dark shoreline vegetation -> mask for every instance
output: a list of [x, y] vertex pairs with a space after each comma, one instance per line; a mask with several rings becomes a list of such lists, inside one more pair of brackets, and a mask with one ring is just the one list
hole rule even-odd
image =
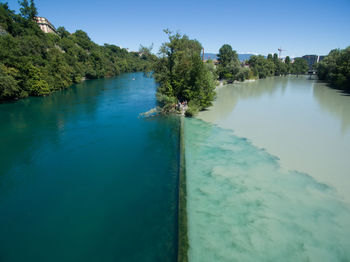
[[325, 59], [318, 63], [317, 68], [317, 73], [319, 79], [328, 83], [333, 87], [339, 89], [348, 93], [350, 92], [350, 46], [344, 49], [335, 49], [331, 51]]
[[74, 33], [70, 33], [62, 27], [57, 28], [57, 35], [52, 33], [45, 34], [33, 20], [37, 12], [33, 1], [22, 1], [20, 15], [11, 10], [7, 4], [0, 3], [0, 95], [0, 101], [17, 99], [32, 96], [40, 96], [47, 95], [56, 90], [64, 89], [85, 79], [94, 79], [115, 76], [125, 72], [150, 71], [156, 56], [147, 51], [150, 49], [141, 46], [140, 52], [131, 52], [114, 45], [105, 44], [101, 46], [94, 43], [84, 31], [78, 30]]

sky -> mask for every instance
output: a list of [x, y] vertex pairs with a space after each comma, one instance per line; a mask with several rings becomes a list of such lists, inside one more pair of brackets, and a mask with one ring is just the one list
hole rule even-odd
[[[157, 53], [160, 45], [168, 39], [162, 30], [167, 28], [173, 31], [178, 31], [200, 41], [204, 48], [206, 53], [217, 53], [222, 44], [229, 44], [239, 53], [250, 53], [267, 55], [269, 53], [278, 53], [277, 49], [281, 47], [285, 50], [281, 55], [294, 57], [309, 54], [327, 55], [333, 48], [344, 48], [350, 45], [350, 0], [334, 0], [330, 1], [318, 0], [269, 1], [257, 0], [220, 0], [212, 1], [182, 0], [172, 1], [162, 0], [148, 1], [130, 0], [126, 1], [110, 0], [63, 0], [57, 1], [49, 0], [35, 0], [39, 15], [47, 18], [56, 27], [63, 26], [72, 33], [79, 29], [86, 31], [93, 41], [101, 45], [105, 43], [114, 44], [135, 51], [139, 49], [140, 44], [147, 46], [154, 44], [153, 52]], [[10, 8], [18, 12], [19, 8], [17, 0], [0, 1], [9, 3]]]

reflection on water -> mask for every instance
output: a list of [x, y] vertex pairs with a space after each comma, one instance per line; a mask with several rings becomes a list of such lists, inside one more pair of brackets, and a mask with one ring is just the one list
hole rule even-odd
[[283, 168], [307, 173], [319, 181], [334, 187], [343, 198], [350, 203], [350, 162], [348, 158], [350, 151], [350, 98], [314, 80], [310, 80], [306, 77], [276, 77], [249, 83], [236, 84], [219, 88], [214, 106], [208, 110], [200, 113], [198, 118], [216, 124], [221, 127], [233, 130], [237, 136], [248, 138], [255, 145], [278, 157]]
[[349, 132], [350, 126], [350, 96], [342, 93], [336, 90], [328, 88], [326, 84], [320, 83], [313, 83], [313, 93], [322, 110], [324, 110], [330, 113], [341, 120], [341, 126], [342, 134], [346, 134], [346, 132]]
[[[216, 120], [218, 115], [223, 118], [230, 114], [232, 112], [239, 100], [248, 99], [257, 99], [264, 95], [273, 95], [277, 91], [283, 93], [287, 87], [288, 78], [282, 77], [277, 80], [273, 78], [268, 78], [263, 80], [243, 83], [245, 84], [240, 83], [223, 86], [218, 87], [217, 92], [217, 98], [215, 102], [214, 101], [215, 110], [210, 109], [205, 112], [205, 120], [212, 122]], [[261, 82], [264, 82], [264, 88], [258, 88], [261, 84]]]

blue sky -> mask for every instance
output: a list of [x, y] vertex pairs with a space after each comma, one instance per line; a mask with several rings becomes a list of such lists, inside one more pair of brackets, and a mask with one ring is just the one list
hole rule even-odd
[[[204, 47], [206, 52], [216, 53], [223, 44], [228, 43], [239, 53], [255, 53], [264, 54], [277, 52], [278, 47], [288, 50], [283, 55], [298, 56], [306, 54], [326, 54], [333, 48], [344, 48], [350, 45], [350, 0], [317, 1], [313, 0], [303, 1], [298, 0], [290, 1], [263, 1], [253, 0], [237, 1], [233, 0], [199, 1], [185, 0], [169, 1], [137, 1], [131, 0], [127, 1], [105, 0], [96, 1], [88, 0], [63, 0], [57, 1], [35, 0], [40, 15], [49, 19], [56, 27], [63, 26], [70, 32], [81, 29], [87, 32], [92, 40], [100, 44], [106, 43], [115, 44], [133, 50], [138, 50], [140, 44], [147, 45], [154, 43], [154, 51], [158, 51], [159, 46], [167, 39], [162, 29], [168, 28], [185, 34], [200, 41]], [[8, 2], [11, 9], [18, 10], [17, 0], [0, 1]]]

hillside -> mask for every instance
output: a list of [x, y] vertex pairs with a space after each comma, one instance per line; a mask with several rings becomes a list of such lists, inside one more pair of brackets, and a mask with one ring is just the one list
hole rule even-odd
[[60, 26], [57, 30], [57, 34], [50, 33], [46, 34], [41, 31], [39, 27], [33, 20], [33, 15], [21, 13], [17, 15], [14, 11], [10, 10], [8, 5], [0, 3], [0, 26], [1, 30], [0, 39], [0, 100], [6, 100], [22, 98], [29, 96], [37, 96], [46, 95], [56, 90], [66, 88], [85, 79], [91, 79], [115, 76], [121, 73], [126, 72], [145, 71], [150, 70], [153, 55], [145, 53], [141, 56], [135, 52], [130, 52], [117, 46], [107, 44], [100, 46], [94, 43], [84, 31], [78, 30], [72, 34]]

